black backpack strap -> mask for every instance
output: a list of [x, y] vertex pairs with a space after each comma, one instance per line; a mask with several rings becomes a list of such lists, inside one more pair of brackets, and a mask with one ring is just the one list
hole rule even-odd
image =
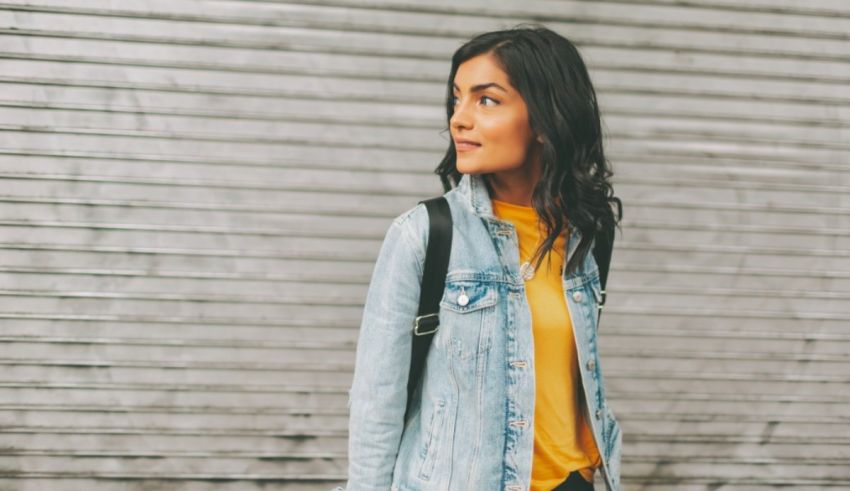
[[443, 295], [451, 250], [453, 222], [449, 205], [446, 199], [442, 196], [418, 202], [425, 203], [429, 216], [429, 237], [424, 265], [418, 314], [414, 322], [410, 370], [408, 382], [408, 394], [405, 420], [407, 419], [414, 393], [419, 382], [432, 339], [439, 325], [439, 303]]
[[601, 312], [606, 300], [606, 287], [607, 279], [612, 253], [615, 229], [612, 228], [597, 234], [595, 240], [593, 251], [594, 257], [599, 269], [601, 289], [601, 299], [598, 306], [598, 317], [601, 317]]

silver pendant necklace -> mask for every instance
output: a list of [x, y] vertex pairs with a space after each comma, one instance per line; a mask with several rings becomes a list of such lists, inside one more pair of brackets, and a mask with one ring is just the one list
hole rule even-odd
[[520, 274], [522, 278], [526, 281], [530, 280], [534, 277], [535, 271], [534, 266], [528, 261], [524, 261], [520, 267]]
[[[535, 274], [535, 270], [534, 266], [530, 263], [531, 257], [529, 257], [522, 263], [519, 270], [521, 278], [525, 281], [531, 280]], [[537, 243], [531, 253], [533, 255], [536, 250], [540, 245], [542, 236], [538, 238]]]

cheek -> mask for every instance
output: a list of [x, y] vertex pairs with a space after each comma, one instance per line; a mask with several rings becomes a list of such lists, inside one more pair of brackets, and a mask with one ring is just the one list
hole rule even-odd
[[524, 161], [528, 149], [531, 132], [527, 122], [519, 118], [507, 118], [499, 120], [495, 120], [480, 128], [488, 154], [509, 165], [521, 165]]

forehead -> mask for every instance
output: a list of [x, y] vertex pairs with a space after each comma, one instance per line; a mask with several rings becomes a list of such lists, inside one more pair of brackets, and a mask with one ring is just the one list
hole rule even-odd
[[453, 81], [457, 86], [464, 90], [474, 85], [493, 82], [497, 83], [509, 91], [511, 86], [507, 75], [498, 64], [492, 54], [482, 54], [465, 61], [459, 65]]

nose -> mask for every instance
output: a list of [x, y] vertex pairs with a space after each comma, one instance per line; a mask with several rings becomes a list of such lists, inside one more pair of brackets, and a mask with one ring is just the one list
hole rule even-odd
[[456, 106], [456, 107], [452, 116], [450, 120], [450, 127], [455, 130], [461, 128], [470, 129], [472, 125], [470, 116], [468, 117], [464, 109], [465, 105], [460, 104]]

